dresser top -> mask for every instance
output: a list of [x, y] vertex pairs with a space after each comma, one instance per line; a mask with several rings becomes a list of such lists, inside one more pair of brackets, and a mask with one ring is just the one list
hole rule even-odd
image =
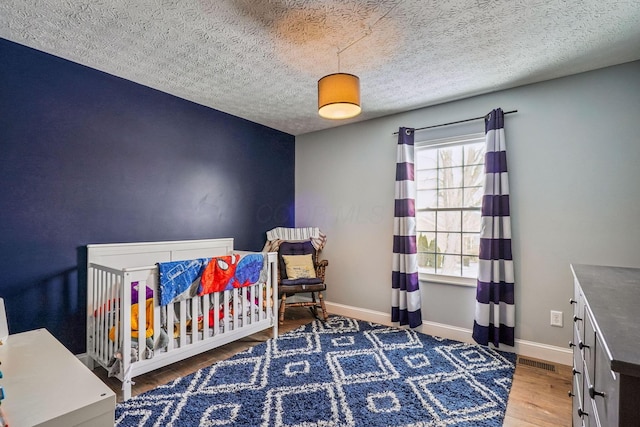
[[2, 402], [2, 408], [11, 426], [70, 425], [97, 425], [95, 420], [102, 414], [108, 414], [112, 421], [115, 407], [115, 393], [108, 387], [45, 329], [36, 330], [10, 335], [4, 344], [0, 346], [0, 359], [3, 376], [0, 382], [4, 389], [6, 397]]
[[571, 265], [573, 272], [584, 294], [587, 304], [593, 315], [596, 329], [603, 340], [611, 357], [611, 369], [625, 375], [640, 376], [640, 268], [633, 268], [586, 265]]

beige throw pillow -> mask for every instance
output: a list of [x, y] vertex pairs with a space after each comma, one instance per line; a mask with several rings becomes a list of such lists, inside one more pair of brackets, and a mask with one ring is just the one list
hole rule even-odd
[[282, 256], [285, 263], [287, 278], [293, 280], [303, 278], [316, 278], [315, 271], [311, 253], [306, 255], [284, 255]]

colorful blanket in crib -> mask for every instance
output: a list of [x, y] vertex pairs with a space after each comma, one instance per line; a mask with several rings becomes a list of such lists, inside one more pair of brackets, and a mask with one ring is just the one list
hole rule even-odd
[[200, 283], [200, 278], [211, 258], [200, 258], [198, 259], [158, 263], [159, 279], [160, 304], [164, 306], [174, 302], [188, 299], [198, 294]]
[[262, 253], [252, 253], [248, 254], [234, 254], [226, 256], [212, 258], [202, 275], [199, 295], [203, 295], [216, 292], [237, 288], [249, 286], [253, 284], [266, 281], [267, 270], [266, 267], [266, 256]]
[[249, 286], [255, 283], [265, 282], [267, 277], [267, 258], [264, 253], [258, 253], [236, 254], [238, 253], [219, 257], [158, 263], [159, 275], [159, 282], [160, 304], [164, 306], [177, 301], [189, 299], [197, 295], [203, 295], [235, 288]]

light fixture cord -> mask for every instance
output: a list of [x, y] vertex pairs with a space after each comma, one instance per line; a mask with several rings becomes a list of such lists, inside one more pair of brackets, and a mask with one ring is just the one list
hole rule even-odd
[[342, 49], [338, 49], [337, 53], [338, 57], [338, 72], [340, 69], [340, 54], [346, 50], [370, 35], [373, 31], [373, 27], [379, 23], [383, 19], [400, 4], [403, 2], [399, 1], [393, 6], [383, 15], [376, 20], [373, 24], [369, 25], [367, 29], [364, 34], [359, 38], [351, 42]]

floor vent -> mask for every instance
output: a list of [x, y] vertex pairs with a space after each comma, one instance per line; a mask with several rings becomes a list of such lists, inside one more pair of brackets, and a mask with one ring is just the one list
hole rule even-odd
[[520, 364], [538, 368], [553, 372], [556, 372], [555, 365], [547, 363], [520, 357], [518, 359], [518, 363]]

